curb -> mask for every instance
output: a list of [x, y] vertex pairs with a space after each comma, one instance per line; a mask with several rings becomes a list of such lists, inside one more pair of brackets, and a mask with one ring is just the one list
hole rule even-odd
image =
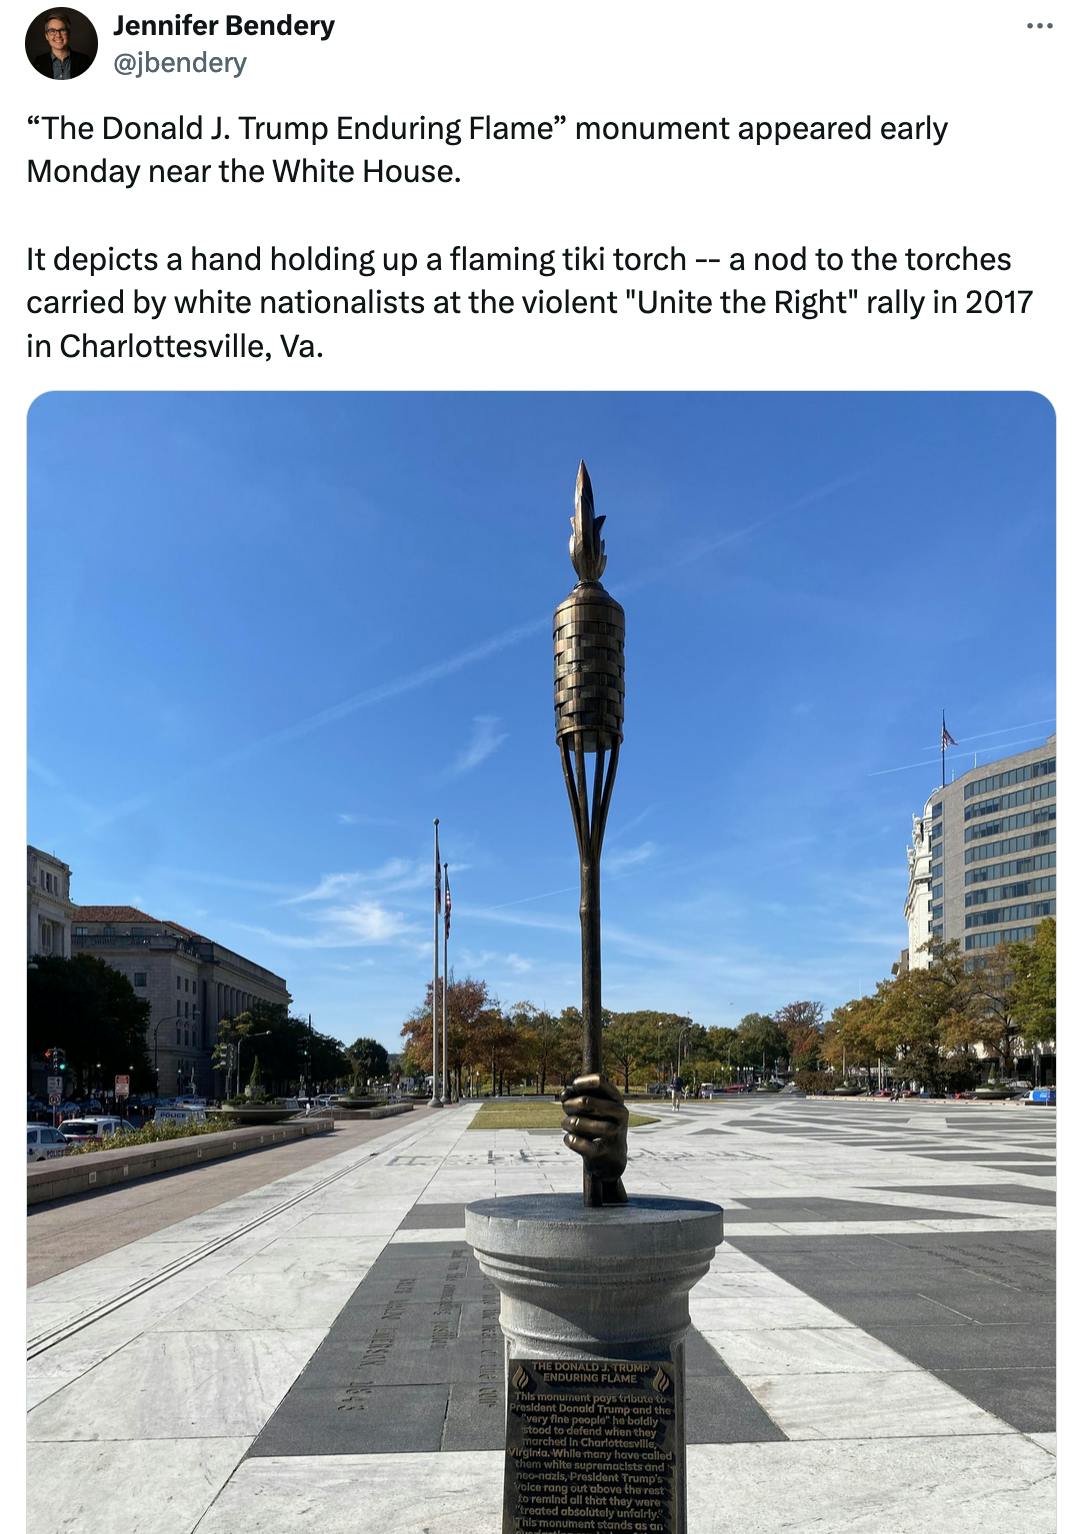
[[141, 1178], [198, 1165], [316, 1135], [332, 1133], [335, 1126], [329, 1117], [311, 1117], [274, 1126], [253, 1126], [144, 1145], [54, 1159], [32, 1164], [27, 1169], [27, 1205], [32, 1205], [130, 1183]]

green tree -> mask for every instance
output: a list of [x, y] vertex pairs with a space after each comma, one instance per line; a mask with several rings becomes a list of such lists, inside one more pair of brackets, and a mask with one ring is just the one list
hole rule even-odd
[[769, 1069], [780, 1059], [788, 1057], [788, 1045], [785, 1034], [772, 1016], [760, 1013], [749, 1013], [742, 1018], [737, 1030], [738, 1041], [741, 1047], [742, 1063], [756, 1068]]
[[971, 1049], [982, 1033], [974, 1007], [974, 987], [957, 942], [933, 945], [928, 968], [911, 969], [892, 980], [880, 982], [877, 989], [879, 1037], [884, 1046], [883, 1052], [897, 1056], [896, 1072], [935, 1092], [968, 1083], [976, 1071]]
[[732, 1081], [735, 1069], [740, 1065], [740, 1049], [737, 1029], [726, 1026], [714, 1025], [707, 1029], [704, 1051], [707, 1057], [707, 1073], [705, 1079]]
[[1046, 918], [1038, 924], [1033, 944], [1013, 944], [1010, 951], [1014, 974], [1014, 1016], [1019, 1026], [1023, 1042], [1030, 1050], [1041, 1044], [1054, 1042], [1056, 1035], [1056, 918]]
[[602, 1044], [604, 1074], [610, 1081], [622, 1077], [625, 1095], [630, 1089], [631, 1072], [643, 1061], [649, 1058], [650, 1036], [642, 1021], [642, 1013], [611, 1013], [603, 1025]]
[[246, 1090], [246, 1095], [253, 1101], [261, 1101], [265, 1095], [263, 1086], [259, 1055], [255, 1054]]
[[388, 1078], [390, 1072], [388, 1053], [385, 1047], [376, 1040], [369, 1037], [360, 1037], [344, 1051], [352, 1068], [353, 1084], [355, 1088], [359, 1087], [362, 1091], [370, 1080], [382, 1081]]
[[55, 1045], [66, 1051], [69, 1083], [64, 1090], [84, 1096], [99, 1085], [98, 1074], [108, 1083], [117, 1074], [134, 1074], [133, 1090], [147, 1090], [154, 1078], [145, 1041], [150, 1009], [148, 1003], [137, 997], [127, 977], [95, 956], [81, 954], [73, 958], [37, 957], [28, 971], [27, 1011], [29, 1053], [38, 1057]]

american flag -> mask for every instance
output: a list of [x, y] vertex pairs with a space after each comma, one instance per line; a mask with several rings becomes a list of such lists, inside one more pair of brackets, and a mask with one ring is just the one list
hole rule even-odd
[[941, 749], [945, 750], [948, 745], [957, 745], [957, 742], [946, 727], [945, 716], [942, 723], [941, 744]]
[[445, 862], [443, 866], [445, 897], [444, 902], [445, 943], [449, 938], [451, 920], [452, 902], [448, 871], [448, 866]]

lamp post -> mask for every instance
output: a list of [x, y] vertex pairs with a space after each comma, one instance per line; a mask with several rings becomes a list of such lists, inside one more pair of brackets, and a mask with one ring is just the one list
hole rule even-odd
[[[554, 613], [554, 678], [556, 734], [580, 858], [581, 977], [584, 1075], [602, 1075], [600, 868], [602, 845], [623, 735], [625, 618], [623, 608], [599, 584], [607, 562], [600, 531], [605, 517], [595, 517], [591, 481], [584, 462], [579, 463], [569, 552], [579, 582]], [[595, 1176], [584, 1162], [583, 1197], [588, 1207], [623, 1200], [621, 1183]], [[592, 784], [587, 769], [587, 756], [594, 757]]]
[[[158, 1042], [158, 1033], [161, 1026], [168, 1022], [179, 1023], [183, 1021], [174, 1014], [167, 1014], [156, 1022], [153, 1026], [154, 1071], [155, 1079], [155, 1097], [160, 1096], [159, 1083]], [[200, 1014], [199, 1008], [193, 1006], [190, 1020], [193, 1024]], [[178, 1084], [177, 1095], [180, 1095], [180, 1088]]]

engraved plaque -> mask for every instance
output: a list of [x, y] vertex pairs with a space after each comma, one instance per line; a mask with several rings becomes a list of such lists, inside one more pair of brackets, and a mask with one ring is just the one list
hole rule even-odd
[[503, 1534], [676, 1534], [679, 1473], [676, 1413], [677, 1373], [669, 1361], [509, 1359]]

